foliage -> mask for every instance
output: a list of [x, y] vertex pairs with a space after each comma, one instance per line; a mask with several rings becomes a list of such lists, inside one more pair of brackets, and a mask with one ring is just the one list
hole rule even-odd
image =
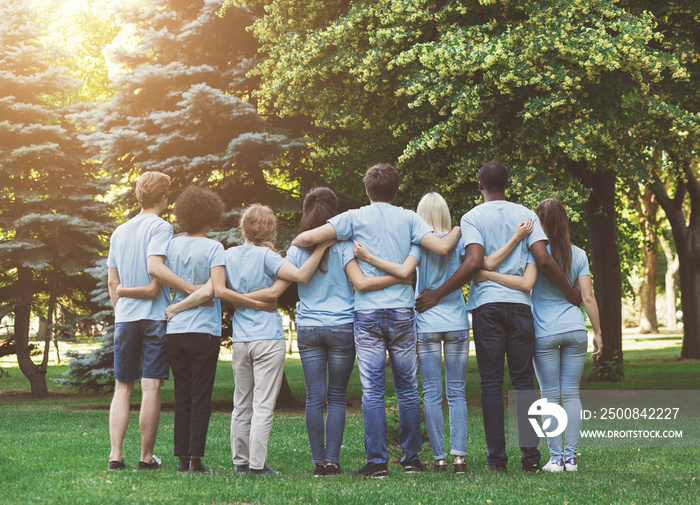
[[626, 9], [609, 0], [535, 0], [515, 2], [415, 0], [351, 1], [248, 0], [246, 4], [265, 5], [268, 13], [253, 26], [267, 57], [254, 71], [263, 80], [257, 94], [264, 112], [311, 117], [317, 130], [317, 162], [330, 166], [330, 175], [352, 163], [358, 168], [376, 161], [379, 154], [392, 161], [396, 152], [402, 171], [401, 201], [414, 204], [421, 193], [434, 189], [443, 193], [457, 216], [477, 203], [476, 172], [484, 162], [496, 159], [508, 165], [512, 181], [509, 197], [530, 206], [543, 197], [556, 196], [573, 210], [584, 211], [589, 234], [594, 276], [601, 303], [605, 362], [616, 349], [621, 360], [621, 289], [620, 254], [635, 248], [634, 233], [617, 233], [626, 223], [614, 191], [649, 179], [648, 159], [653, 149], [671, 143], [688, 152], [689, 146], [678, 139], [700, 133], [700, 115], [671, 92], [690, 82], [687, 55], [668, 45], [652, 14], [639, 8]]
[[54, 43], [63, 51], [56, 63], [69, 69], [70, 74], [82, 83], [66, 98], [72, 102], [83, 102], [104, 101], [115, 92], [110, 86], [110, 63], [105, 56], [105, 48], [110, 45], [119, 32], [114, 13], [110, 8], [105, 8], [105, 2], [98, 0], [34, 0], [32, 7], [40, 16], [46, 26], [45, 39]]
[[53, 382], [61, 386], [71, 386], [83, 392], [110, 392], [114, 390], [114, 376], [113, 372], [114, 360], [114, 315], [108, 293], [106, 278], [106, 260], [102, 260], [98, 266], [88, 271], [99, 281], [97, 287], [92, 293], [92, 301], [102, 309], [92, 315], [92, 324], [104, 328], [104, 334], [96, 338], [103, 344], [98, 348], [88, 353], [76, 351], [70, 351], [66, 354], [71, 358], [68, 365], [68, 369], [63, 373], [64, 378], [53, 379]]
[[94, 286], [95, 280], [84, 271], [93, 264], [102, 249], [107, 218], [105, 205], [95, 200], [106, 188], [97, 177], [94, 165], [83, 161], [86, 156], [73, 125], [66, 119], [71, 109], [62, 104], [77, 84], [68, 74], [65, 68], [54, 66], [57, 55], [55, 48], [40, 43], [41, 31], [27, 9], [27, 1], [10, 1], [0, 6], [0, 43], [4, 48], [4, 56], [0, 63], [0, 177], [0, 294], [0, 314], [14, 312], [17, 349], [23, 371], [32, 381], [33, 389], [46, 390], [41, 374], [45, 373], [46, 355], [39, 369], [32, 364], [26, 352], [30, 312], [42, 315], [50, 322], [57, 304], [89, 309], [89, 302], [82, 296]]
[[276, 157], [285, 151], [305, 145], [303, 141], [290, 137], [285, 130], [263, 119], [249, 100], [257, 81], [245, 75], [255, 62], [257, 43], [245, 29], [252, 21], [252, 13], [235, 7], [220, 17], [216, 15], [220, 4], [214, 1], [150, 0], [126, 5], [117, 13], [127, 45], [112, 48], [109, 59], [122, 70], [113, 82], [117, 92], [100, 110], [80, 115], [86, 139], [92, 153], [112, 175], [119, 188], [114, 197], [122, 218], [133, 213], [137, 206], [132, 184], [143, 171], [159, 170], [172, 176], [171, 202], [191, 183], [212, 188], [221, 196], [230, 211], [217, 237], [229, 245], [240, 239], [234, 230], [239, 208], [250, 203], [267, 203], [281, 210], [295, 209], [292, 190], [282, 190], [274, 184], [273, 168], [279, 165], [287, 168], [289, 180], [296, 180], [300, 172], [289, 153], [289, 160], [276, 162]]

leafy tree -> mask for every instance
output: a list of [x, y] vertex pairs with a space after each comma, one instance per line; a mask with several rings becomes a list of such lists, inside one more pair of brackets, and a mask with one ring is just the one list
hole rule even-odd
[[[528, 205], [553, 194], [575, 209], [583, 207], [602, 322], [604, 353], [592, 377], [621, 378], [621, 266], [618, 248], [619, 200], [626, 186], [650, 176], [644, 153], [678, 133], [666, 128], [670, 124], [694, 125], [698, 116], [687, 112], [664, 89], [689, 76], [682, 57], [660, 43], [665, 39], [649, 12], [632, 13], [606, 0], [532, 0], [523, 2], [408, 0], [370, 2], [352, 1], [250, 0], [253, 5], [265, 4], [268, 14], [253, 26], [267, 57], [255, 70], [262, 80], [259, 98], [263, 111], [311, 117], [321, 132], [333, 128], [341, 138], [319, 135], [318, 157], [333, 163], [339, 151], [347, 152], [358, 166], [373, 162], [364, 156], [399, 152], [404, 178], [404, 198], [412, 198], [429, 188], [445, 192], [456, 211], [463, 211], [476, 201], [474, 178], [479, 165], [496, 158], [510, 167], [513, 183], [511, 196]], [[360, 148], [368, 139], [374, 147]]]
[[[258, 81], [246, 75], [256, 62], [258, 43], [246, 29], [254, 21], [254, 12], [234, 7], [217, 16], [221, 1], [150, 0], [125, 6], [116, 14], [123, 30], [118, 39], [126, 41], [122, 46], [112, 45], [110, 61], [123, 70], [114, 80], [116, 93], [98, 110], [80, 114], [85, 140], [92, 154], [113, 177], [116, 187], [111, 199], [118, 221], [136, 212], [137, 206], [133, 182], [146, 170], [161, 170], [172, 177], [170, 197], [172, 202], [190, 183], [210, 187], [222, 197], [228, 210], [225, 222], [212, 235], [228, 246], [243, 242], [237, 227], [241, 207], [251, 203], [266, 203], [279, 212], [281, 224], [277, 242], [283, 244], [292, 238], [302, 188], [309, 178], [304, 161], [306, 141], [295, 137], [289, 132], [296, 124], [282, 124], [260, 116], [251, 97]], [[112, 339], [107, 335], [103, 348], [93, 356], [74, 360], [68, 375], [86, 387], [110, 386], [104, 381], [84, 382], [93, 379], [92, 367], [100, 371], [112, 354]]]
[[[697, 177], [700, 159], [700, 119], [695, 115], [687, 117], [660, 116], [658, 127], [663, 133], [653, 157], [651, 189], [668, 218], [677, 252], [683, 319], [684, 338], [681, 353], [682, 358], [700, 359], [700, 270], [697, 266], [700, 259], [700, 182]], [[693, 79], [673, 83], [663, 92], [675, 98], [680, 108], [700, 112], [700, 90], [697, 85], [697, 77], [700, 73], [700, 4], [683, 0], [675, 0], [668, 2], [652, 1], [643, 6], [634, 4], [630, 7], [649, 9], [654, 13], [665, 36], [661, 43], [662, 49], [677, 54], [679, 59], [691, 72]]]
[[80, 81], [80, 86], [75, 89], [68, 98], [72, 101], [88, 102], [97, 101], [104, 101], [115, 92], [110, 86], [110, 66], [105, 56], [105, 48], [110, 45], [119, 32], [119, 26], [116, 22], [114, 11], [105, 7], [105, 2], [98, 0], [42, 0], [41, 2], [33, 1], [33, 8], [47, 27], [43, 40], [50, 41], [63, 51], [57, 63], [68, 68], [70, 75]]
[[[159, 170], [172, 176], [171, 200], [175, 199], [184, 188], [192, 183], [210, 187], [220, 194], [229, 209], [237, 209], [249, 203], [262, 202], [284, 209], [293, 209], [294, 190], [283, 190], [277, 182], [274, 162], [288, 169], [286, 177], [293, 187], [301, 171], [291, 159], [276, 161], [278, 156], [294, 147], [302, 147], [305, 143], [289, 137], [285, 131], [261, 118], [249, 99], [256, 82], [245, 75], [255, 62], [257, 43], [245, 28], [254, 21], [251, 12], [233, 7], [221, 16], [217, 16], [220, 1], [149, 0], [141, 3], [127, 5], [117, 13], [124, 30], [130, 33], [128, 46], [112, 48], [111, 60], [124, 71], [114, 81], [117, 92], [99, 112], [82, 114], [83, 125], [95, 128], [86, 138], [93, 154], [119, 182], [120, 188], [114, 199], [126, 213], [133, 212], [137, 206], [132, 183], [143, 171]], [[231, 228], [237, 216], [234, 211], [224, 228]], [[229, 234], [222, 237], [227, 243], [236, 240], [237, 236]]]
[[[52, 66], [59, 55], [54, 49], [39, 42], [42, 34], [26, 1], [15, 0], [2, 3], [0, 10], [0, 40], [4, 53], [0, 63], [0, 148], [0, 287], [0, 314], [14, 313], [14, 330], [19, 367], [30, 382], [33, 396], [44, 396], [48, 394], [45, 378], [54, 313], [61, 300], [87, 308], [88, 302], [82, 295], [94, 287], [95, 280], [83, 271], [94, 263], [103, 247], [102, 236], [107, 220], [104, 205], [94, 199], [105, 190], [97, 178], [94, 165], [83, 163], [85, 153], [74, 126], [66, 119], [70, 109], [61, 105], [77, 85], [64, 68]], [[48, 325], [42, 362], [37, 366], [30, 358], [29, 328], [32, 315], [45, 317]]]

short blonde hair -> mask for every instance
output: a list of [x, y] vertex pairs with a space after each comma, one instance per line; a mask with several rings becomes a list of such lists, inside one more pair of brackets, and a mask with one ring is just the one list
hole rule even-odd
[[271, 240], [276, 234], [277, 217], [274, 212], [270, 207], [262, 205], [251, 205], [245, 211], [240, 220], [239, 226], [245, 238], [250, 241], [259, 246], [265, 246], [274, 249]]
[[138, 201], [142, 208], [151, 208], [157, 204], [165, 194], [166, 197], [171, 183], [171, 178], [167, 175], [163, 173], [155, 171], [150, 171], [141, 175], [137, 182], [135, 190]]
[[449, 209], [446, 202], [442, 196], [435, 192], [431, 192], [424, 195], [417, 206], [417, 214], [421, 217], [434, 229], [435, 233], [445, 233], [451, 230], [451, 217]]

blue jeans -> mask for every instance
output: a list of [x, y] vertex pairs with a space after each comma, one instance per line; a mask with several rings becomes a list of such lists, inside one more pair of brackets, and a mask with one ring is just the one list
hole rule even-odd
[[[353, 332], [353, 323], [334, 326], [299, 326], [297, 334], [297, 339], [306, 387], [306, 401], [305, 418], [313, 463], [338, 463], [346, 418], [346, 393], [349, 380], [354, 364], [355, 352]], [[326, 425], [324, 430], [323, 412], [327, 405]], [[328, 380], [325, 378], [328, 370]]]
[[[586, 330], [578, 330], [545, 337], [537, 338], [535, 342], [534, 365], [541, 392], [541, 396], [550, 402], [562, 405], [568, 417], [568, 423], [565, 430], [565, 446], [563, 452], [561, 435], [547, 438], [551, 459], [563, 458], [567, 459], [576, 455], [581, 425], [581, 403], [579, 393], [580, 380], [585, 361], [588, 340]], [[556, 428], [556, 419], [551, 426]]]
[[[480, 306], [472, 311], [474, 338], [481, 381], [481, 400], [486, 442], [488, 451], [487, 460], [488, 464], [493, 466], [507, 463], [504, 423], [503, 389], [504, 369], [504, 359], [507, 355], [509, 373], [513, 389], [517, 391], [534, 391], [534, 369], [532, 360], [534, 349], [534, 324], [531, 310], [528, 305], [512, 303], [488, 303]], [[540, 453], [536, 447], [521, 447], [523, 464], [539, 463]], [[515, 405], [519, 412], [523, 407]]]
[[417, 385], [416, 336], [414, 313], [412, 308], [397, 308], [393, 309], [381, 309], [355, 311], [355, 342], [358, 364], [363, 392], [362, 405], [365, 434], [364, 440], [365, 444], [366, 458], [369, 463], [388, 463], [387, 436], [387, 423], [385, 405], [385, 384], [386, 352], [389, 354], [399, 410], [399, 442], [404, 452], [400, 462], [416, 460], [422, 447], [420, 427], [420, 404]]
[[445, 380], [449, 411], [451, 455], [466, 456], [467, 424], [467, 408], [465, 398], [465, 386], [469, 349], [469, 330], [447, 332], [425, 333], [418, 333], [417, 342], [417, 352], [423, 390], [425, 419], [434, 459], [438, 460], [446, 457], [444, 443], [442, 405], [442, 357], [444, 340]]

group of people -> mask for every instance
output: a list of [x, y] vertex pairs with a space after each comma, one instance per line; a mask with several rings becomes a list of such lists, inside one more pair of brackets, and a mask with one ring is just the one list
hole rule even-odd
[[[507, 470], [503, 396], [504, 363], [506, 355], [512, 386], [517, 391], [532, 391], [536, 373], [543, 399], [562, 404], [569, 417], [563, 449], [561, 436], [548, 438], [550, 457], [544, 471], [577, 470], [576, 455], [580, 424], [578, 387], [589, 341], [580, 304], [582, 300], [594, 329], [594, 358], [602, 349], [598, 313], [584, 251], [570, 244], [566, 211], [556, 199], [543, 200], [534, 212], [504, 199], [509, 177], [503, 164], [490, 161], [479, 170], [479, 186], [485, 202], [462, 216], [461, 226], [452, 228], [447, 202], [436, 192], [425, 195], [414, 212], [391, 204], [401, 183], [397, 169], [385, 163], [371, 167], [363, 179], [370, 205], [338, 214], [338, 197], [328, 188], [315, 188], [305, 196], [299, 233], [283, 259], [270, 243], [276, 232], [276, 216], [268, 206], [250, 205], [239, 220], [245, 244], [225, 249], [205, 235], [220, 222], [225, 206], [214, 192], [197, 187], [187, 188], [175, 203], [174, 214], [185, 234], [174, 238], [172, 226], [157, 216], [166, 208], [170, 177], [157, 172], [144, 173], [135, 186], [142, 213], [116, 229], [110, 241], [108, 286], [115, 309], [115, 391], [110, 411], [110, 469], [125, 468], [122, 449], [135, 380], [142, 379], [140, 470], [158, 468], [161, 462], [153, 454], [160, 413], [160, 386], [172, 368], [175, 385], [174, 455], [179, 458], [178, 471], [210, 472], [201, 462], [205, 447], [221, 329], [221, 299], [236, 306], [232, 321], [232, 362], [235, 385], [231, 423], [231, 450], [236, 473], [277, 474], [267, 462], [267, 447], [285, 359], [284, 335], [276, 301], [291, 282], [298, 282], [297, 339], [306, 387], [306, 424], [315, 476], [339, 475], [348, 381], [356, 359], [361, 379], [366, 465], [351, 473], [378, 478], [388, 476], [387, 423], [385, 405], [386, 356], [388, 352], [399, 409], [399, 440], [403, 453], [400, 462], [406, 472], [422, 471], [421, 411], [417, 378], [419, 366], [423, 389], [425, 420], [437, 472], [448, 469], [442, 412], [442, 355], [444, 360], [450, 432], [449, 446], [454, 473], [466, 473], [467, 411], [465, 393], [471, 311], [489, 466], [495, 470]], [[536, 447], [521, 447], [523, 471], [540, 471], [540, 453]], [[467, 304], [460, 289], [471, 281]]]

